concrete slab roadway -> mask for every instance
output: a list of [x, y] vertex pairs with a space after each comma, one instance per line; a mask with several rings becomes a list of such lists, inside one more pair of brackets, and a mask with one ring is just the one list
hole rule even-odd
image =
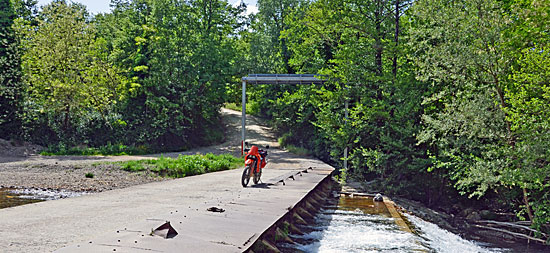
[[[262, 176], [263, 183], [255, 187], [244, 188], [240, 185], [241, 169], [212, 173], [168, 181], [153, 183], [73, 198], [39, 203], [4, 209], [0, 210], [0, 250], [8, 252], [127, 252], [243, 252], [262, 233], [287, 212], [288, 208], [296, 204], [321, 181], [331, 173], [333, 168], [315, 159], [301, 158], [280, 150], [271, 150], [271, 159]], [[167, 221], [169, 221], [179, 235], [170, 239], [150, 235], [151, 231]], [[295, 176], [296, 180], [286, 179], [284, 185], [278, 181], [309, 167], [314, 168], [301, 176]], [[210, 207], [223, 208], [225, 212], [211, 212], [206, 210]]]

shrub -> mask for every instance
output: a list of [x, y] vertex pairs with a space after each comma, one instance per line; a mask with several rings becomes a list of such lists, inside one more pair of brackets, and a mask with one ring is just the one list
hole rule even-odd
[[120, 156], [121, 155], [142, 155], [147, 154], [152, 152], [150, 149], [144, 146], [128, 146], [120, 144], [116, 145], [109, 144], [97, 148], [85, 147], [74, 147], [68, 148], [63, 144], [57, 144], [59, 145], [50, 146], [40, 154], [45, 156], [66, 155], [79, 155], [83, 156], [104, 155]]

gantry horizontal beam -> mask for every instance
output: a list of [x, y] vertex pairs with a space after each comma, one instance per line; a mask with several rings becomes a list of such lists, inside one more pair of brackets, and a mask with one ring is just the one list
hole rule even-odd
[[326, 76], [310, 74], [251, 74], [242, 78], [242, 81], [251, 84], [301, 84], [305, 85], [316, 84], [321, 84], [325, 83], [328, 79], [319, 79], [321, 78], [325, 78]]

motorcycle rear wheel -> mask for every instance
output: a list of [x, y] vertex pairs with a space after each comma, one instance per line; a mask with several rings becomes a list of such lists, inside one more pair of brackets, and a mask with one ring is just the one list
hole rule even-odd
[[260, 181], [261, 174], [262, 172], [260, 168], [260, 171], [256, 173], [254, 173], [253, 182], [254, 184], [258, 184]]
[[250, 180], [250, 174], [251, 166], [249, 165], [247, 165], [243, 171], [242, 177], [241, 179], [241, 183], [243, 187], [247, 187], [248, 184]]

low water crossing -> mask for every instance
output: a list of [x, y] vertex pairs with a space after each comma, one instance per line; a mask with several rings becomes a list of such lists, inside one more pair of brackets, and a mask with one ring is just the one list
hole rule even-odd
[[[396, 224], [384, 203], [374, 201], [368, 197], [355, 197], [343, 195], [327, 202], [316, 216], [313, 224], [298, 227], [306, 234], [300, 235], [289, 235], [297, 244], [280, 244], [276, 246], [284, 252], [402, 252], [478, 252], [482, 253], [503, 252], [547, 252], [538, 246], [527, 250], [524, 245], [512, 248], [498, 247], [478, 242], [466, 240], [455, 234], [440, 228], [436, 225], [409, 214], [404, 214], [408, 226], [414, 231], [411, 233]], [[20, 189], [0, 188], [0, 209], [5, 208], [44, 201], [79, 196], [86, 193], [40, 189]]]

